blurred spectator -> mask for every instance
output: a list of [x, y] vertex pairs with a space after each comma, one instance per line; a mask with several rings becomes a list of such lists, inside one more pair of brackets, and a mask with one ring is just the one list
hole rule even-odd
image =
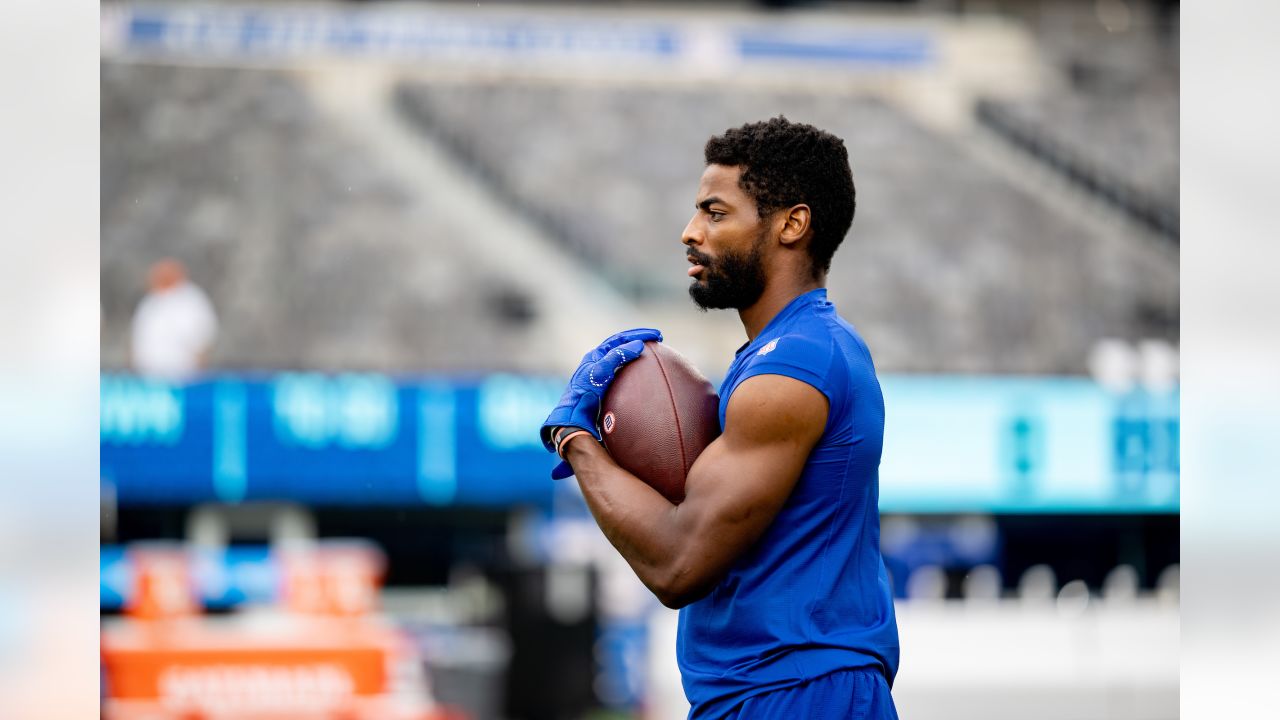
[[188, 380], [205, 366], [207, 355], [217, 333], [217, 319], [209, 299], [201, 289], [189, 281], [183, 264], [171, 257], [154, 263], [149, 272], [149, 290], [136, 309], [132, 322], [131, 358], [134, 369], [141, 374], [176, 381]]

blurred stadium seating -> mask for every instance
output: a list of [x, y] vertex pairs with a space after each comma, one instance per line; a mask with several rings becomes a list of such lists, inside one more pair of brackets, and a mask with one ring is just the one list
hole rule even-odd
[[1056, 171], [1148, 226], [1151, 230], [1174, 242], [1178, 240], [1179, 138], [1179, 72], [1176, 18], [1163, 18], [1145, 6], [1120, 4], [1119, 15], [1101, 22], [1084, 3], [1048, 3], [1038, 8], [1030, 25], [1045, 56], [1055, 71], [1054, 82], [1036, 97], [1019, 100], [983, 100], [978, 109], [978, 119], [1025, 148]]
[[[1081, 372], [1091, 343], [1099, 337], [1169, 336], [1176, 313], [1176, 258], [1136, 243], [1124, 247], [1047, 205], [967, 154], [963, 140], [932, 132], [878, 97], [764, 92], [581, 87], [571, 84], [476, 82], [401, 86], [398, 104], [429, 134], [455, 150], [498, 196], [523, 211], [570, 253], [642, 304], [685, 303], [680, 238], [701, 164], [701, 145], [710, 134], [749, 119], [782, 113], [841, 133], [849, 146], [861, 200], [852, 233], [832, 265], [832, 296], [875, 345], [879, 365], [886, 370], [949, 372]], [[377, 155], [315, 111], [304, 84], [284, 71], [177, 67], [107, 62], [103, 69], [103, 205], [104, 365], [121, 367], [131, 305], [141, 292], [137, 269], [161, 253], [185, 255], [227, 322], [213, 360], [222, 367], [412, 370], [506, 367], [514, 363], [521, 331], [540, 310], [539, 290], [520, 268], [478, 263], [461, 238], [484, 242], [473, 220], [431, 206], [432, 188], [408, 187], [386, 171]]]
[[399, 102], [428, 131], [443, 139], [499, 192], [538, 218], [555, 236], [641, 300], [682, 301], [683, 253], [677, 242], [691, 211], [703, 144], [710, 135], [745, 121], [781, 114], [831, 130], [846, 140], [860, 196], [853, 229], [834, 261], [829, 282], [831, 296], [874, 345], [878, 366], [887, 370], [945, 372], [1082, 372], [1089, 345], [1100, 335], [1141, 336], [1169, 331], [1146, 323], [1145, 307], [1167, 307], [1176, 296], [1176, 258], [1140, 247], [1118, 247], [1082, 223], [1058, 213], [966, 152], [964, 140], [933, 133], [877, 97], [780, 93], [746, 89], [606, 88], [509, 82], [403, 86]]
[[102, 230], [103, 366], [125, 368], [130, 315], [144, 288], [143, 271], [155, 258], [172, 254], [184, 259], [222, 316], [222, 334], [210, 360], [216, 367], [243, 369], [362, 369], [392, 371], [514, 369], [533, 309], [513, 268], [490, 268], [476, 262], [466, 246], [477, 233], [463, 218], [431, 204], [431, 188], [407, 188], [397, 182], [360, 142], [317, 112], [304, 84], [292, 73], [279, 70], [189, 67], [107, 62], [102, 65]]

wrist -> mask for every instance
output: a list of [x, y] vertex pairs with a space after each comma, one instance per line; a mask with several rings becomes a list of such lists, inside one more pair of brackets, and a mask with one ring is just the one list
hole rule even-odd
[[569, 428], [566, 432], [561, 435], [561, 439], [557, 444], [558, 453], [561, 458], [568, 461], [572, 450], [575, 454], [580, 454], [587, 446], [593, 444], [587, 441], [596, 439], [593, 434], [580, 428]]
[[581, 427], [569, 426], [556, 428], [553, 434], [553, 439], [554, 449], [557, 455], [564, 459], [565, 455], [565, 451], [571, 441], [581, 435], [592, 435], [589, 431]]

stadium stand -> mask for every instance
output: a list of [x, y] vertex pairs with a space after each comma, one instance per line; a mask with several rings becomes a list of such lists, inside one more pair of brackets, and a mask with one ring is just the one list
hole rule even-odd
[[1091, 6], [1078, 3], [1046, 3], [1026, 18], [1041, 50], [1059, 78], [1037, 97], [1018, 100], [983, 100], [978, 107], [978, 119], [1073, 182], [1131, 216], [1156, 233], [1174, 242], [1178, 240], [1179, 142], [1179, 69], [1176, 19], [1159, 17], [1136, 4], [1118, 19], [1100, 18]]
[[391, 371], [511, 369], [524, 331], [538, 311], [517, 280], [472, 262], [456, 240], [467, 232], [451, 214], [414, 206], [431, 200], [430, 188], [407, 188], [388, 175], [355, 137], [342, 133], [317, 112], [299, 80], [287, 71], [167, 66], [107, 62], [102, 65], [102, 229], [103, 367], [126, 367], [130, 316], [144, 289], [146, 268], [154, 260], [171, 254], [185, 261], [195, 280], [207, 290], [222, 320], [222, 331], [210, 362], [221, 369], [361, 369]]
[[501, 81], [402, 85], [399, 106], [427, 132], [443, 140], [499, 193], [538, 218], [545, 228], [641, 301], [683, 300], [684, 261], [678, 235], [690, 215], [705, 139], [727, 127], [780, 114], [828, 129], [845, 138], [859, 191], [858, 212], [849, 238], [833, 264], [829, 285], [834, 299], [869, 339], [881, 368], [902, 371], [1006, 372], [1083, 372], [1089, 345], [1100, 336], [1161, 336], [1170, 330], [1150, 308], [1177, 308], [1176, 258], [1097, 236], [975, 160], [958, 139], [936, 134], [876, 97], [780, 93], [742, 89], [618, 88]]
[[[780, 114], [826, 128], [846, 139], [860, 198], [852, 232], [831, 267], [830, 295], [867, 338], [883, 372], [1083, 373], [1098, 338], [1177, 340], [1178, 251], [1120, 232], [1106, 233], [1062, 203], [1047, 202], [1044, 187], [994, 166], [965, 134], [922, 123], [890, 94], [767, 87], [534, 79], [489, 73], [426, 77], [405, 66], [392, 70], [391, 97], [370, 95], [408, 128], [409, 143], [444, 147], [492, 206], [514, 211], [575, 267], [581, 277], [567, 278], [562, 262], [541, 267], [493, 252], [478, 257], [473, 241], [507, 242], [451, 210], [445, 182], [389, 171], [404, 150], [374, 129], [339, 122], [316, 100], [314, 79], [328, 70], [245, 69], [107, 60], [102, 72], [102, 205], [103, 363], [108, 369], [126, 366], [129, 318], [151, 261], [168, 254], [183, 260], [214, 303], [224, 326], [211, 360], [220, 369], [546, 370], [520, 351], [533, 336], [578, 346], [573, 333], [546, 333], [576, 320], [547, 308], [585, 305], [548, 294], [552, 286], [573, 284], [580, 298], [613, 286], [629, 300], [626, 317], [672, 329], [684, 352], [700, 362], [720, 362], [725, 342], [688, 343], [689, 327], [711, 327], [685, 299], [686, 265], [679, 235], [691, 213], [705, 139], [731, 126]], [[1077, 175], [1175, 229], [1177, 158], [1161, 131], [1136, 133], [1122, 121], [1092, 128], [1093, 106], [1080, 106], [1078, 130], [1104, 160], [1119, 159], [1113, 174]], [[1037, 103], [1006, 98], [979, 106], [1008, 117], [1057, 116]], [[1140, 117], [1178, 121], [1144, 93]], [[594, 320], [617, 324], [617, 312]], [[1052, 103], [1078, 103], [1077, 93]]]

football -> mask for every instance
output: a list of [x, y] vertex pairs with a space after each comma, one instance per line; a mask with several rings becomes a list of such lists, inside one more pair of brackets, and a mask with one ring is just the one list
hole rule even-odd
[[641, 355], [620, 369], [603, 399], [600, 418], [600, 429], [604, 445], [618, 464], [656, 489], [671, 502], [679, 504], [684, 498], [685, 479], [696, 458], [720, 434], [717, 393], [708, 380], [683, 356], [666, 344], [649, 341]]

